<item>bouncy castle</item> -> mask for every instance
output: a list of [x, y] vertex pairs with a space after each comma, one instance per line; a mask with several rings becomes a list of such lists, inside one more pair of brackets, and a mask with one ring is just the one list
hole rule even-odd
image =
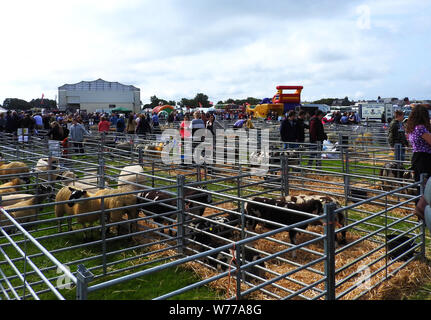
[[[248, 107], [247, 110], [248, 113], [252, 113], [255, 117], [266, 118], [270, 111], [275, 111], [278, 115], [282, 115], [286, 113], [291, 110], [295, 110], [296, 107], [301, 106], [301, 92], [304, 86], [276, 86], [277, 92], [272, 99], [268, 98], [263, 99], [262, 102], [254, 107]], [[289, 93], [285, 92], [285, 90], [289, 90]]]

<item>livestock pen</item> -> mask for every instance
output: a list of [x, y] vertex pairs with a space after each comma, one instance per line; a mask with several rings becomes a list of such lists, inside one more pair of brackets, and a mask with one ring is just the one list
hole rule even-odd
[[[102, 298], [165, 299], [353, 299], [385, 297], [390, 282], [405, 275], [404, 270], [421, 278], [429, 276], [429, 268], [425, 261], [425, 227], [414, 217], [414, 201], [418, 197], [403, 191], [420, 186], [421, 182], [401, 181], [378, 175], [381, 164], [391, 160], [380, 155], [388, 153], [382, 145], [368, 145], [375, 153], [360, 154], [346, 147], [332, 152], [337, 158], [323, 160], [321, 168], [309, 167], [307, 162], [310, 152], [306, 144], [295, 153], [285, 152], [277, 153], [281, 160], [270, 164], [270, 172], [264, 177], [253, 175], [251, 166], [240, 161], [223, 165], [164, 164], [160, 159], [160, 150], [145, 147], [154, 144], [154, 137], [120, 136], [115, 134], [101, 137], [95, 135], [85, 143], [85, 154], [76, 154], [70, 149], [66, 156], [58, 158], [50, 154], [47, 140], [35, 138], [27, 143], [15, 144], [12, 137], [4, 137], [1, 151], [4, 162], [20, 160], [33, 169], [40, 158], [48, 158], [49, 170], [25, 173], [20, 176], [31, 178], [28, 183], [22, 183], [20, 193], [36, 194], [38, 184], [50, 185], [53, 189], [44, 202], [33, 206], [38, 213], [29, 221], [23, 222], [10, 215], [19, 209], [3, 213], [1, 228], [0, 290], [2, 298], [21, 299], [98, 299]], [[289, 225], [261, 219], [246, 212], [247, 204], [257, 204], [255, 197], [276, 198], [302, 195], [329, 196], [331, 200], [318, 215], [277, 207], [270, 204], [262, 205], [270, 210], [301, 214], [303, 221]], [[74, 216], [55, 216], [55, 206], [91, 201], [96, 199], [101, 206], [93, 212], [84, 212]], [[62, 187], [84, 184], [90, 193], [88, 198], [55, 200], [55, 196]], [[146, 182], [122, 181], [119, 175], [124, 166], [141, 165], [142, 172], [129, 172]], [[108, 209], [109, 198], [128, 195], [136, 196], [136, 204]], [[129, 187], [115, 194], [96, 195], [90, 192], [99, 189], [119, 190], [119, 185], [126, 183]], [[82, 228], [77, 219], [94, 215], [95, 226]], [[123, 218], [114, 222], [108, 218], [117, 210], [123, 210]], [[298, 229], [296, 244], [290, 242], [288, 233]], [[344, 234], [348, 243], [338, 245], [334, 240]], [[391, 184], [392, 190], [386, 191], [381, 188], [383, 182]], [[247, 227], [249, 221], [257, 221], [257, 227], [253, 230]], [[133, 207], [140, 213], [136, 216], [126, 215]], [[345, 217], [344, 225], [336, 225], [340, 214]], [[271, 138], [271, 143], [279, 150], [280, 141]], [[175, 282], [175, 277], [184, 280], [168, 287], [166, 282]], [[152, 192], [155, 196], [149, 199], [144, 195]], [[396, 281], [413, 282], [410, 278]], [[133, 287], [126, 285], [135, 279]], [[203, 194], [207, 200], [196, 197]]]

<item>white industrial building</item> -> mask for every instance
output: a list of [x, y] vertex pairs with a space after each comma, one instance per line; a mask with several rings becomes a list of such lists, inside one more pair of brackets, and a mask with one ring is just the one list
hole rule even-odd
[[129, 110], [133, 112], [139, 112], [141, 107], [140, 94], [140, 89], [130, 85], [126, 85], [116, 82], [109, 82], [102, 79], [98, 79], [94, 81], [84, 81], [74, 84], [65, 84], [58, 88], [58, 104], [59, 110], [65, 111], [66, 110], [76, 111], [77, 109], [88, 112], [108, 112], [113, 109], [120, 108]]

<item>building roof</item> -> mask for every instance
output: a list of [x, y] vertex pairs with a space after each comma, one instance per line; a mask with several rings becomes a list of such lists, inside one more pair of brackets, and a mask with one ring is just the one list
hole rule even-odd
[[99, 78], [99, 79], [92, 81], [83, 81], [73, 84], [64, 84], [57, 89], [70, 90], [96, 90], [94, 91], [102, 90], [125, 91], [140, 91], [140, 89], [131, 85], [125, 85], [118, 82], [110, 82]]

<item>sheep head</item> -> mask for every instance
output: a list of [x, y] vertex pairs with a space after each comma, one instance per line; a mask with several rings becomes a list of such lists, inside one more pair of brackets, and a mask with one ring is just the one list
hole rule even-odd
[[[88, 194], [86, 190], [75, 189], [71, 187], [69, 187], [70, 192], [71, 190], [71, 196], [70, 194], [69, 200], [79, 199], [87, 195]], [[68, 205], [70, 207], [72, 207], [74, 204], [74, 202], [69, 202]]]

